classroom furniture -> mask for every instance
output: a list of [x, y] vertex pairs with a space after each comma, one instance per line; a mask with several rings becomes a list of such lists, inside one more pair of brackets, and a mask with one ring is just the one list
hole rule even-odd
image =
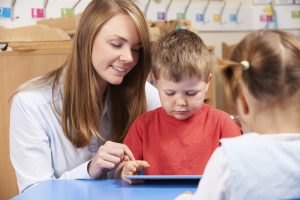
[[[10, 162], [9, 153], [9, 125], [10, 99], [20, 84], [24, 83], [24, 82], [58, 67], [64, 63], [67, 57], [69, 50], [69, 45], [58, 45], [58, 48], [54, 47], [42, 50], [0, 52], [0, 128], [0, 150], [1, 154], [0, 159], [0, 200], [6, 200], [19, 193], [18, 192], [15, 175]], [[17, 146], [12, 148], [18, 148]]]
[[151, 200], [163, 200], [174, 199], [175, 197], [183, 192], [188, 191], [195, 192], [198, 184], [197, 180], [190, 181], [184, 180], [172, 180], [172, 182], [168, 181], [147, 182], [136, 185], [130, 185], [118, 179], [110, 179], [108, 180], [56, 180], [46, 181], [34, 186], [23, 193], [13, 198], [12, 200], [33, 200], [31, 199], [56, 200], [97, 200], [101, 199], [110, 200]]
[[222, 42], [221, 44], [222, 52], [222, 58], [226, 60], [230, 60], [232, 54], [234, 49], [236, 46], [236, 44], [227, 44], [226, 42]]
[[[225, 60], [230, 60], [231, 58], [231, 56], [236, 45], [237, 44], [232, 44], [230, 45], [225, 42], [222, 42], [221, 46], [222, 52], [222, 59]], [[228, 113], [235, 116], [237, 114], [231, 103], [227, 101], [226, 95], [227, 94], [223, 93], [223, 103], [222, 110], [223, 110]], [[225, 92], [225, 90], [223, 85], [222, 83], [223, 92]]]

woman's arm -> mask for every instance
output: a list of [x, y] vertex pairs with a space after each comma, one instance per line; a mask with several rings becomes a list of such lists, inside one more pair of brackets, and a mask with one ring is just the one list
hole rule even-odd
[[[14, 97], [11, 108], [10, 119], [10, 155], [11, 161], [16, 173], [19, 190], [21, 192], [32, 185], [46, 180], [59, 178], [66, 179], [72, 179], [91, 178], [87, 172], [87, 162], [65, 160], [64, 153], [68, 151], [67, 139], [59, 141], [64, 145], [59, 146], [57, 143], [51, 144], [55, 140], [54, 136], [49, 136], [46, 131], [47, 127], [43, 119], [43, 115], [46, 115], [37, 104], [39, 101], [35, 99], [39, 97], [39, 95], [33, 96], [27, 94], [23, 95], [19, 93]], [[56, 159], [61, 161], [59, 166], [55, 166], [55, 160], [52, 155], [56, 152], [60, 156]], [[72, 165], [75, 168], [68, 171], [67, 164]], [[59, 132], [59, 128], [55, 131]], [[76, 165], [73, 163], [78, 162]], [[61, 138], [64, 138], [63, 134]], [[63, 172], [62, 169], [66, 169]]]
[[[58, 115], [54, 111], [51, 107], [51, 98], [44, 98], [49, 94], [41, 93], [36, 93], [32, 92], [26, 93], [18, 93], [12, 101], [10, 125], [10, 153], [11, 161], [16, 173], [19, 190], [21, 193], [32, 185], [46, 180], [55, 179], [85, 179], [98, 178], [102, 172], [111, 168], [109, 161], [118, 163], [126, 153], [131, 159], [133, 157], [126, 145], [109, 142], [102, 145], [92, 160], [91, 159], [92, 152], [90, 152], [88, 147], [80, 148], [76, 148], [63, 134]], [[102, 158], [103, 162], [99, 162]]]

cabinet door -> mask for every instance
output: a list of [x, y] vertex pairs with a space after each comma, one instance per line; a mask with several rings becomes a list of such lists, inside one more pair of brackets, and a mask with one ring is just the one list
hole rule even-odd
[[[69, 49], [56, 49], [54, 50], [42, 50], [32, 51], [10, 52], [0, 52], [0, 123], [0, 150], [1, 154], [0, 159], [0, 199], [8, 199], [18, 194], [15, 174], [10, 162], [9, 153], [9, 126], [10, 98], [14, 93], [19, 85], [39, 75], [43, 74], [60, 66], [65, 62], [69, 51]], [[17, 146], [12, 148], [18, 148]]]

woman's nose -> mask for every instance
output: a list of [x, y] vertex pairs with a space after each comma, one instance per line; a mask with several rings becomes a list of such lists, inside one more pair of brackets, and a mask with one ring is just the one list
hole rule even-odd
[[129, 49], [125, 48], [125, 50], [124, 48], [120, 56], [120, 60], [126, 63], [129, 63], [133, 61], [133, 57], [131, 49]]

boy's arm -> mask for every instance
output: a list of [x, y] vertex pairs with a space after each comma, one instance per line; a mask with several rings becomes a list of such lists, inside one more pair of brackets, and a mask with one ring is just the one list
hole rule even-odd
[[[134, 155], [135, 159], [138, 160], [142, 160], [143, 158], [143, 131], [144, 129], [143, 124], [144, 124], [142, 116], [139, 116], [134, 122], [130, 128], [123, 142], [123, 143], [127, 145]], [[129, 159], [127, 156], [125, 156], [123, 162], [120, 163], [115, 172], [115, 178], [122, 178], [122, 175], [125, 165], [128, 163]], [[125, 175], [129, 175], [131, 174], [127, 174]]]
[[133, 153], [136, 160], [143, 160], [143, 140], [144, 128], [144, 124], [143, 117], [139, 115], [130, 128], [123, 142], [123, 143], [127, 145], [131, 151]]

